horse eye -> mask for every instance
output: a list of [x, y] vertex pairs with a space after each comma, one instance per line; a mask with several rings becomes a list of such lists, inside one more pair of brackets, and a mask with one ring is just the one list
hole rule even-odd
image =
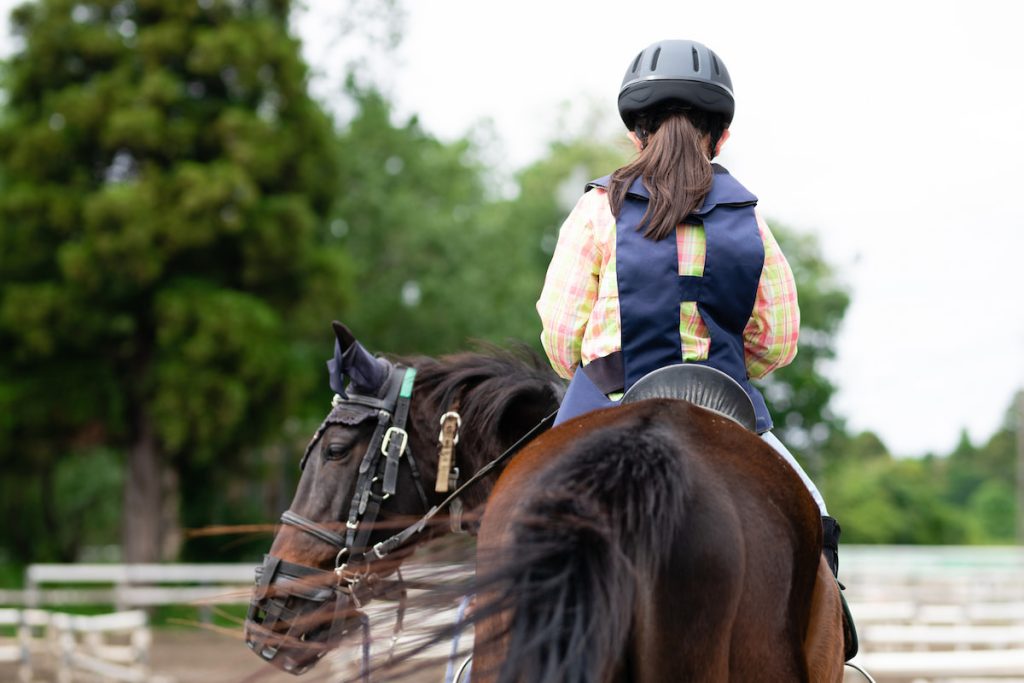
[[325, 459], [330, 460], [338, 460], [343, 458], [348, 453], [350, 444], [332, 443], [326, 447], [324, 454]]

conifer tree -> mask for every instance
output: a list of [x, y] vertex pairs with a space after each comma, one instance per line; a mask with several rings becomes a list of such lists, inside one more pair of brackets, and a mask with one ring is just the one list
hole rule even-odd
[[[175, 553], [179, 490], [186, 496], [197, 481], [179, 481], [182, 472], [201, 477], [212, 462], [227, 467], [242, 449], [279, 430], [313, 365], [300, 353], [309, 326], [331, 319], [347, 276], [346, 262], [326, 231], [335, 166], [331, 121], [310, 97], [298, 41], [289, 33], [290, 0], [40, 0], [15, 9], [11, 22], [20, 46], [6, 64], [0, 132], [0, 417], [0, 464], [7, 473], [0, 508], [35, 500], [43, 510], [11, 533], [13, 546], [58, 527], [50, 481], [63, 459], [100, 450], [124, 455], [122, 553], [125, 561], [153, 561]], [[32, 552], [71, 560], [67, 547]]]

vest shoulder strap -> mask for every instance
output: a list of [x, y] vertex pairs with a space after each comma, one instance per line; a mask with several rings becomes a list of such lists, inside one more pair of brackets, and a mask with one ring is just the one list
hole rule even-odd
[[[693, 212], [692, 216], [699, 218], [706, 217], [716, 206], [749, 206], [756, 205], [758, 201], [757, 197], [748, 190], [738, 181], [722, 166], [718, 164], [712, 164], [714, 172], [714, 177], [711, 188], [701, 207]], [[643, 201], [649, 201], [650, 195], [641, 178], [636, 177], [627, 192], [627, 197]], [[611, 180], [611, 174], [590, 181], [586, 184], [585, 191], [589, 191], [595, 188], [609, 189]]]
[[[627, 192], [627, 197], [643, 201], [649, 201], [650, 195], [641, 178], [636, 177]], [[589, 191], [595, 188], [599, 188], [609, 190], [611, 179], [610, 174], [594, 180], [586, 184], [585, 191]]]
[[692, 215], [699, 218], [705, 217], [718, 206], [751, 206], [756, 205], [758, 200], [756, 196], [748, 190], [723, 167], [718, 164], [713, 164], [714, 176], [711, 188], [704, 200], [700, 208], [694, 211]]

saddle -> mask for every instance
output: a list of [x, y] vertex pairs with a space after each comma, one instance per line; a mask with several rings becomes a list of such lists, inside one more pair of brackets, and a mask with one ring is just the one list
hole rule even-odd
[[624, 394], [621, 403], [626, 404], [654, 398], [667, 398], [687, 401], [716, 413], [739, 424], [750, 431], [756, 431], [756, 417], [753, 403], [741, 385], [723, 372], [709, 366], [693, 363], [685, 363], [663, 367], [649, 373], [641, 378]]

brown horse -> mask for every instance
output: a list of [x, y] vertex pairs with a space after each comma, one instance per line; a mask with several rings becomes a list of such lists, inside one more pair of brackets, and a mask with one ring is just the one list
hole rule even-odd
[[[309, 669], [347, 633], [364, 626], [361, 605], [402, 586], [387, 580], [419, 541], [442, 533], [443, 525], [423, 524], [410, 530], [393, 553], [380, 548], [396, 531], [433, 509], [449, 494], [436, 491], [439, 453], [438, 437], [443, 415], [449, 414], [448, 428], [459, 427], [455, 459], [444, 478], [452, 488], [478, 471], [555, 411], [565, 387], [548, 367], [533, 356], [496, 351], [487, 354], [465, 353], [437, 359], [417, 358], [392, 362], [370, 356], [342, 324], [333, 324], [338, 343], [331, 369], [331, 383], [337, 394], [331, 410], [308, 447], [302, 461], [303, 470], [295, 496], [262, 566], [257, 569], [257, 581], [245, 626], [245, 640], [254, 653], [296, 675]], [[483, 504], [497, 475], [497, 470], [459, 497], [468, 514]]]
[[[462, 496], [467, 509], [479, 508], [489, 496], [479, 538], [480, 593], [471, 621], [477, 626], [473, 681], [578, 682], [645, 681], [839, 681], [842, 677], [842, 636], [837, 587], [821, 557], [821, 528], [817, 508], [793, 470], [762, 440], [720, 415], [681, 401], [651, 400], [582, 416], [540, 436], [513, 459], [496, 485], [487, 476]], [[417, 372], [411, 381], [402, 364], [370, 367], [352, 361], [350, 350], [360, 348], [345, 327], [337, 325], [336, 371], [353, 379], [308, 447], [297, 493], [258, 577], [246, 626], [246, 641], [258, 655], [295, 674], [306, 671], [347, 633], [360, 627], [360, 605], [389, 591], [388, 577], [417, 541], [442, 532], [433, 525], [413, 529], [392, 552], [393, 531], [439, 503], [444, 496], [423, 483], [436, 480], [439, 419], [457, 405], [463, 421], [456, 465], [466, 474], [479, 471], [556, 408], [562, 388], [548, 369], [504, 355], [464, 354], [438, 360], [417, 358], [403, 363]], [[409, 420], [393, 432], [404, 410]], [[398, 466], [386, 467], [396, 450]]]
[[483, 588], [477, 598], [473, 681], [508, 683], [662, 683], [668, 681], [749, 682], [842, 681], [843, 641], [838, 587], [822, 557], [820, 511], [791, 467], [757, 436], [720, 415], [683, 401], [655, 399], [586, 414], [539, 436], [510, 462], [490, 496], [478, 536], [478, 568]]

